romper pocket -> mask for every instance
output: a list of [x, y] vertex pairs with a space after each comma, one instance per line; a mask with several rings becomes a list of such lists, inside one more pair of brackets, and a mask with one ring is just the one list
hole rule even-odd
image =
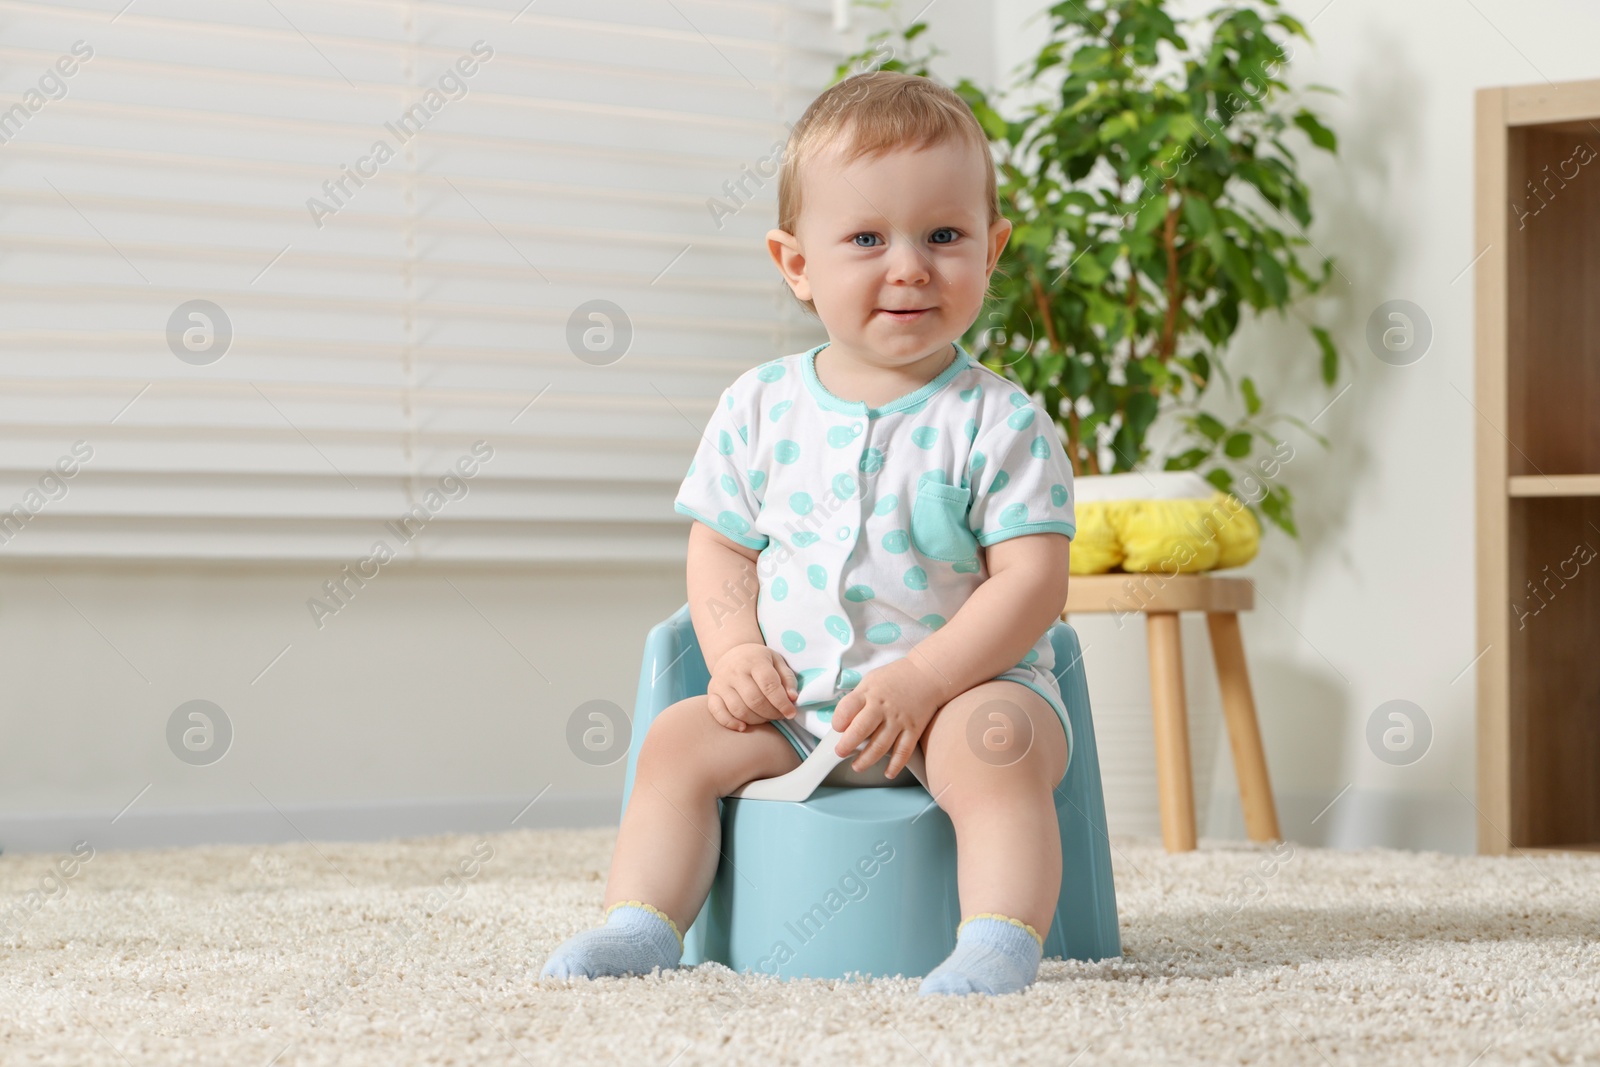
[[976, 557], [977, 541], [965, 521], [971, 494], [970, 487], [956, 486], [926, 478], [918, 483], [911, 517], [910, 530], [912, 543], [921, 554], [932, 559], [950, 562], [963, 562]]

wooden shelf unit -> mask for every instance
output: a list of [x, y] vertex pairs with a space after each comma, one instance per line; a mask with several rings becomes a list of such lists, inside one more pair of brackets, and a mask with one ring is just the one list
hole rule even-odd
[[1476, 98], [1476, 327], [1477, 612], [1479, 660], [1477, 670], [1478, 850], [1502, 854], [1516, 849], [1600, 849], [1600, 80], [1478, 90]]

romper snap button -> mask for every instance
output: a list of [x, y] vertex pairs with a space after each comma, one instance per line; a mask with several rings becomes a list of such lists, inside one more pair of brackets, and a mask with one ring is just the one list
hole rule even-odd
[[850, 528], [847, 526], [838, 527], [837, 536], [842, 540], [848, 537], [850, 533]]

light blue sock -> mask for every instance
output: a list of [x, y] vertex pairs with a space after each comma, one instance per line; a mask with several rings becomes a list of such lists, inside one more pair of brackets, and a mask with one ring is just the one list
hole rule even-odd
[[924, 978], [919, 989], [919, 994], [1006, 994], [1024, 989], [1035, 981], [1042, 955], [1042, 946], [1032, 930], [1015, 920], [987, 913], [969, 918], [958, 930], [957, 945], [951, 955]]
[[682, 943], [673, 923], [654, 909], [629, 900], [612, 905], [604, 925], [574, 935], [558, 946], [544, 964], [540, 976], [562, 978], [616, 976], [651, 973], [655, 968], [666, 970], [678, 967], [682, 954]]

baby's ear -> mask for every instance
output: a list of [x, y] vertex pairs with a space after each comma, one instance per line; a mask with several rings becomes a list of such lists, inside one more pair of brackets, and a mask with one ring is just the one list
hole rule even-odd
[[802, 301], [811, 299], [809, 283], [805, 275], [805, 258], [796, 237], [787, 231], [774, 228], [766, 236], [768, 250], [796, 297]]
[[1013, 225], [1010, 220], [1003, 217], [994, 222], [990, 228], [990, 246], [987, 266], [987, 270], [992, 274], [997, 265], [999, 257], [1013, 231]]

